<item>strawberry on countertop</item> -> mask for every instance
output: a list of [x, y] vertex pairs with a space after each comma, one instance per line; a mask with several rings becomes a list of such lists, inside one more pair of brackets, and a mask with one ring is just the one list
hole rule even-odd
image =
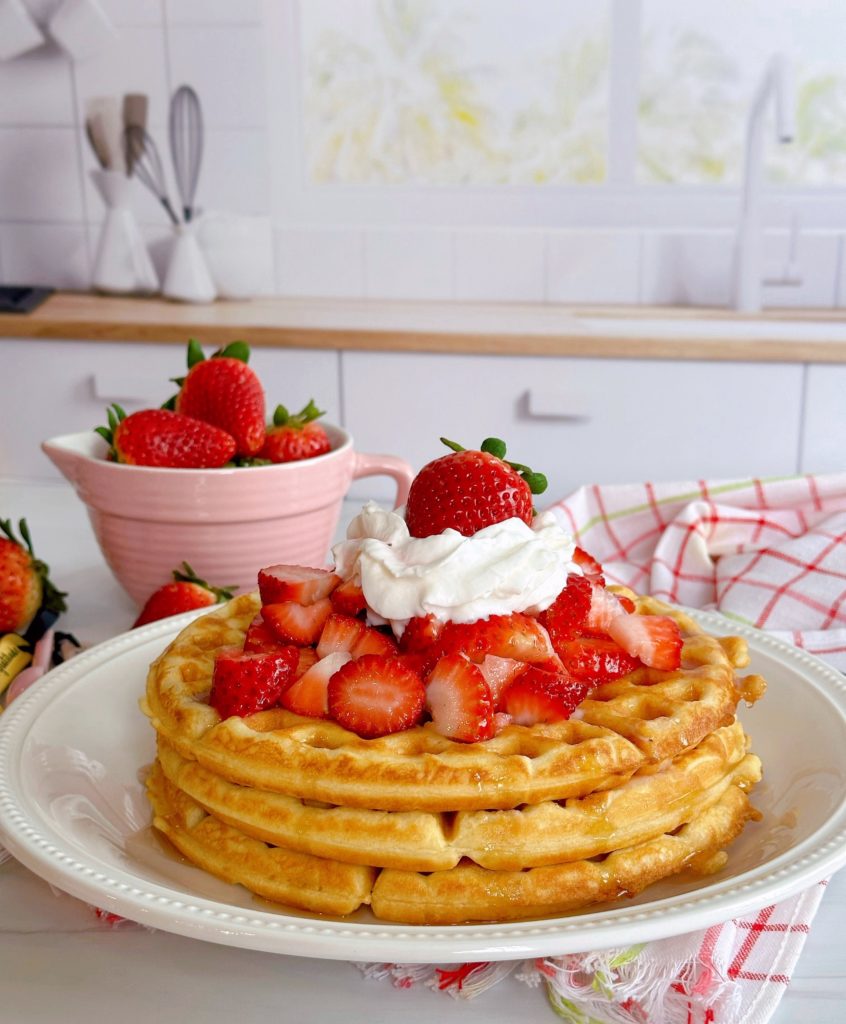
[[533, 515], [532, 495], [543, 493], [547, 485], [546, 477], [518, 463], [505, 461], [506, 445], [497, 438], [487, 438], [478, 450], [466, 450], [454, 442], [440, 438], [453, 451], [429, 463], [422, 468], [412, 483], [406, 505], [406, 521], [411, 535], [420, 538], [438, 534], [451, 527], [466, 537], [486, 527], [513, 517], [519, 518], [530, 525]]
[[315, 421], [324, 414], [311, 399], [299, 413], [290, 414], [284, 405], [278, 405], [274, 413], [272, 426], [268, 429], [264, 444], [259, 454], [260, 458], [267, 459], [274, 463], [280, 463], [303, 460], [330, 452], [330, 442], [324, 427]]
[[233, 595], [231, 589], [213, 586], [198, 577], [187, 562], [183, 562], [181, 568], [173, 571], [173, 581], [162, 586], [149, 597], [133, 626], [135, 628], [157, 620], [188, 611], [210, 606], [230, 599]]
[[251, 457], [258, 455], [265, 439], [265, 397], [263, 388], [256, 373], [247, 365], [250, 353], [249, 346], [243, 342], [234, 342], [206, 359], [199, 344], [193, 339], [189, 342], [187, 360], [189, 369], [186, 376], [175, 381], [181, 385], [175, 400], [176, 411], [213, 425], [229, 433], [235, 440], [237, 455]]
[[66, 610], [65, 593], [59, 591], [49, 579], [49, 567], [35, 556], [29, 531], [25, 519], [20, 520], [18, 526], [21, 539], [16, 536], [11, 521], [0, 519], [0, 529], [5, 536], [0, 537], [0, 634], [24, 632], [41, 607], [55, 615]]
[[226, 431], [195, 418], [165, 409], [153, 409], [143, 410], [127, 415], [119, 405], [113, 404], [107, 411], [109, 426], [93, 428], [110, 444], [109, 456], [113, 461], [133, 465], [166, 468], [195, 469], [218, 468], [230, 461], [235, 453], [235, 440]]

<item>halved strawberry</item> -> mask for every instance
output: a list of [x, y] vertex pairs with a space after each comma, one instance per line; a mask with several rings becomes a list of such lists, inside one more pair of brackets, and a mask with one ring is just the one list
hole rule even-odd
[[307, 646], [298, 648], [298, 661], [294, 673], [294, 680], [299, 678], [319, 660], [317, 652], [314, 647]]
[[450, 654], [439, 659], [429, 675], [426, 684], [426, 705], [431, 715], [434, 728], [441, 734], [451, 739], [466, 742], [476, 742], [490, 739], [494, 734], [494, 706], [490, 688], [480, 668], [461, 654]]
[[294, 601], [267, 604], [262, 607], [262, 616], [276, 636], [284, 642], [290, 642], [304, 646], [316, 643], [332, 610], [332, 605], [327, 597], [308, 605], [302, 605]]
[[508, 685], [514, 680], [517, 675], [526, 669], [526, 663], [514, 659], [504, 658], [492, 655], [486, 655], [479, 667], [490, 689], [494, 706], [497, 710], [501, 705], [501, 697]]
[[322, 658], [332, 653], [343, 652], [352, 654], [355, 645], [362, 637], [367, 627], [361, 619], [333, 612], [328, 617], [324, 625], [317, 644], [318, 657]]
[[245, 653], [238, 647], [222, 648], [215, 658], [209, 703], [224, 719], [234, 715], [243, 716], [275, 706], [292, 678], [299, 654], [295, 647], [289, 646], [275, 653]]
[[376, 654], [386, 656], [397, 654], [397, 644], [393, 637], [377, 628], [366, 626], [353, 648], [352, 653], [355, 659], [367, 654]]
[[584, 629], [601, 633], [608, 633], [611, 622], [619, 616], [629, 614], [617, 596], [594, 581], [591, 585], [591, 600], [589, 612], [583, 625]]
[[366, 603], [362, 588], [351, 579], [343, 582], [332, 591], [330, 597], [334, 608], [338, 613], [353, 616], [357, 616], [366, 610]]
[[566, 584], [551, 606], [538, 615], [538, 620], [548, 631], [553, 647], [574, 637], [585, 624], [591, 607], [591, 583], [586, 577], [572, 572], [568, 577]]
[[543, 661], [555, 654], [546, 630], [535, 618], [521, 613], [513, 613], [509, 615], [494, 616], [469, 623], [446, 623], [439, 637], [439, 645], [444, 654], [462, 653], [475, 662], [481, 662], [488, 654], [530, 663]]
[[273, 653], [286, 646], [273, 632], [259, 613], [247, 629], [243, 650], [248, 653]]
[[640, 666], [639, 660], [628, 653], [612, 639], [607, 637], [579, 637], [561, 645], [558, 652], [566, 670], [574, 679], [581, 680], [597, 685], [619, 678]]
[[344, 665], [330, 678], [328, 686], [328, 706], [331, 717], [343, 727], [365, 738], [374, 738], [405, 730], [417, 724], [422, 716], [425, 700], [425, 688], [422, 680], [398, 658], [367, 654]]
[[345, 652], [336, 652], [316, 661], [282, 693], [280, 702], [283, 707], [297, 714], [309, 717], [326, 718], [329, 714], [327, 691], [329, 680], [344, 665], [351, 660], [351, 655]]
[[683, 639], [678, 624], [671, 617], [655, 615], [625, 615], [614, 620], [608, 628], [614, 640], [631, 655], [638, 658], [647, 666], [666, 671], [672, 671], [680, 668]]
[[590, 688], [588, 683], [575, 680], [565, 674], [549, 672], [528, 665], [503, 693], [502, 704], [504, 712], [510, 715], [514, 724], [529, 726], [536, 724], [567, 720], [586, 695]]
[[575, 563], [590, 580], [604, 585], [605, 581], [601, 564], [591, 555], [580, 546], [576, 546], [573, 555], [572, 559]]
[[280, 564], [267, 567], [258, 572], [258, 586], [262, 604], [272, 604], [290, 601], [294, 601], [302, 605], [310, 605], [328, 596], [340, 584], [340, 578], [332, 570]]

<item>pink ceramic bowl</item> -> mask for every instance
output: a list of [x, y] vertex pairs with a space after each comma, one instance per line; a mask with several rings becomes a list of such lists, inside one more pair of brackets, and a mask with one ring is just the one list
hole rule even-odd
[[341, 428], [327, 426], [333, 451], [312, 459], [271, 466], [206, 470], [187, 470], [132, 466], [106, 461], [107, 444], [93, 431], [67, 435], [43, 442], [42, 449], [74, 487], [86, 507], [99, 545], [112, 572], [131, 597], [141, 605], [157, 587], [171, 580], [172, 570], [187, 560], [200, 577], [217, 586], [236, 585], [241, 592], [255, 588], [258, 569], [277, 562], [322, 566], [326, 563], [345, 495], [353, 479], [374, 475], [388, 475], [397, 482], [396, 506], [404, 504], [413, 475], [410, 465], [390, 455], [369, 455], [355, 452], [351, 436]]

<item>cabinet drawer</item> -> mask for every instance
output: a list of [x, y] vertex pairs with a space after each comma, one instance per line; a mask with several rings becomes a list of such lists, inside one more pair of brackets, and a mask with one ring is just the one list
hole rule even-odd
[[[504, 438], [510, 456], [549, 476], [548, 501], [560, 498], [583, 484], [786, 474], [796, 472], [800, 417], [802, 370], [800, 365], [447, 355], [352, 353], [341, 353], [346, 423], [361, 450], [390, 452], [404, 457], [416, 468], [447, 450], [437, 440], [443, 435], [471, 448], [490, 435]], [[355, 494], [369, 493], [359, 486]]]
[[[185, 349], [182, 345], [82, 342], [25, 339], [0, 341], [0, 362], [3, 385], [3, 425], [0, 431], [0, 474], [32, 478], [55, 477], [58, 473], [40, 449], [40, 442], [50, 437], [89, 429], [105, 421], [105, 409], [114, 401], [130, 412], [159, 405], [177, 390], [171, 379], [185, 374]], [[279, 402], [297, 410], [313, 396], [332, 422], [339, 422], [340, 406], [338, 359], [337, 353], [300, 350], [253, 349], [250, 362], [266, 388], [268, 419]]]

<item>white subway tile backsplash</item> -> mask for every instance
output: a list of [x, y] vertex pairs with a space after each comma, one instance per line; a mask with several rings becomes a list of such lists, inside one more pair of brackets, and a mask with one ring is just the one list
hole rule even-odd
[[172, 24], [260, 24], [262, 20], [262, 0], [164, 0], [168, 22]]
[[365, 233], [365, 288], [367, 296], [391, 299], [448, 299], [452, 297], [453, 277], [452, 236], [447, 229], [399, 228], [372, 230]]
[[168, 31], [170, 76], [174, 88], [183, 82], [192, 85], [200, 97], [206, 124], [209, 128], [264, 128], [267, 122], [267, 100], [264, 73], [264, 36], [261, 28], [246, 26], [180, 26], [170, 26]]
[[360, 231], [351, 229], [313, 228], [277, 228], [275, 242], [277, 291], [280, 295], [347, 298], [363, 296], [365, 291], [363, 238]]
[[51, 48], [42, 48], [10, 61], [0, 61], [0, 125], [41, 126], [69, 126], [74, 124], [74, 112], [72, 98], [71, 66], [66, 59], [58, 59], [56, 54]]
[[[762, 305], [766, 308], [778, 307], [789, 308], [813, 307], [830, 308], [836, 304], [839, 239], [836, 234], [800, 232], [796, 241], [795, 258], [795, 268], [801, 281], [798, 285], [780, 286], [765, 284], [762, 289]], [[788, 232], [766, 232], [764, 273], [765, 277], [781, 281], [785, 276], [790, 252], [790, 236]]]
[[5, 280], [10, 283], [38, 285], [67, 289], [82, 289], [88, 287], [90, 280], [89, 261], [85, 228], [82, 224], [68, 225], [40, 224], [8, 224], [4, 226], [3, 245], [3, 271]]
[[657, 232], [644, 234], [641, 256], [641, 288], [640, 301], [647, 305], [727, 306], [731, 299], [731, 276], [733, 245], [733, 236], [727, 232]]
[[156, 25], [161, 25], [163, 21], [163, 15], [162, 0], [98, 0], [99, 5], [107, 16], [117, 28]]
[[254, 214], [267, 213], [271, 205], [269, 156], [266, 133], [252, 130], [228, 130], [214, 129], [207, 131], [197, 194], [198, 205], [205, 209], [224, 210], [230, 212]]
[[80, 221], [83, 215], [79, 174], [76, 130], [69, 128], [0, 128], [0, 218], [18, 221]]
[[580, 231], [549, 233], [547, 246], [546, 297], [550, 302], [609, 303], [633, 303], [638, 301], [638, 282], [640, 233], [627, 231]]
[[484, 231], [461, 231], [456, 233], [454, 241], [455, 275], [455, 298], [461, 300], [494, 301], [543, 301], [545, 282], [546, 241], [543, 233], [539, 232], [489, 229]]

